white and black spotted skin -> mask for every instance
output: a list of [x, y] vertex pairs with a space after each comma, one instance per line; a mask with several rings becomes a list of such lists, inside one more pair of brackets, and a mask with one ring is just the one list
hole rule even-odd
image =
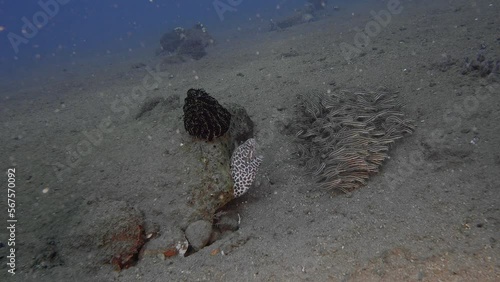
[[256, 157], [256, 142], [254, 138], [250, 138], [238, 147], [234, 152], [231, 159], [231, 173], [234, 183], [234, 197], [236, 198], [241, 196], [246, 193], [254, 181], [256, 176], [257, 171], [262, 161], [262, 157]]

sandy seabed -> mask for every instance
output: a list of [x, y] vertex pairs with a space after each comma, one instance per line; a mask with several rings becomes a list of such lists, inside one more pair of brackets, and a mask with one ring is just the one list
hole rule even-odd
[[[1, 230], [2, 256], [1, 281], [200, 281], [500, 281], [500, 179], [500, 83], [494, 75], [482, 77], [477, 73], [462, 74], [464, 59], [476, 57], [480, 51], [489, 59], [500, 59], [500, 5], [492, 1], [402, 1], [403, 9], [348, 62], [341, 50], [343, 43], [355, 45], [356, 27], [363, 28], [371, 21], [370, 11], [386, 10], [384, 2], [366, 6], [345, 8], [317, 21], [280, 31], [266, 32], [253, 28], [220, 41], [200, 60], [155, 69], [159, 58], [154, 55], [118, 58], [114, 64], [89, 60], [3, 86], [1, 150], [3, 171], [15, 166], [17, 173], [16, 276], [7, 273], [7, 230]], [[182, 103], [188, 88], [203, 88], [223, 103], [237, 103], [244, 106], [255, 123], [255, 136], [264, 159], [255, 186], [244, 196], [230, 203], [228, 209], [240, 216], [239, 230], [232, 234], [230, 252], [223, 255], [217, 242], [188, 257], [144, 255], [134, 267], [117, 272], [108, 264], [97, 264], [85, 251], [76, 251], [74, 232], [89, 213], [82, 208], [91, 204], [122, 201], [144, 214], [146, 233], [158, 230], [165, 232], [145, 245], [159, 245], [176, 222], [179, 211], [178, 202], [184, 200], [181, 188], [186, 180], [172, 173], [180, 164], [178, 146], [188, 137], [178, 121], [182, 118], [182, 107], [173, 107], [169, 113], [135, 119], [140, 103], [134, 102], [133, 92], [142, 85], [150, 86], [155, 76], [158, 87], [148, 87], [143, 97], [179, 95]], [[297, 95], [353, 88], [375, 89], [381, 86], [398, 92], [406, 113], [418, 125], [415, 133], [397, 143], [379, 175], [372, 177], [366, 186], [349, 194], [334, 194], [320, 189], [293, 159], [292, 136], [284, 129], [296, 114]], [[101, 138], [95, 137], [96, 128], [102, 128]], [[135, 68], [139, 62], [149, 66]], [[2, 207], [7, 193], [2, 192]]]

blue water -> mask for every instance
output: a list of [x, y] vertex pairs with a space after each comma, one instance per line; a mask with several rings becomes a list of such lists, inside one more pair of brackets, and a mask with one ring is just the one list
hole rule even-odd
[[135, 51], [157, 45], [162, 34], [178, 26], [190, 27], [198, 22], [202, 22], [215, 36], [220, 31], [234, 29], [256, 19], [266, 20], [304, 6], [305, 0], [210, 0], [206, 1], [196, 0], [53, 0], [27, 1], [0, 0], [0, 62], [1, 74], [14, 72], [17, 67], [28, 67], [32, 64], [49, 64], [56, 59], [69, 59], [92, 55]]

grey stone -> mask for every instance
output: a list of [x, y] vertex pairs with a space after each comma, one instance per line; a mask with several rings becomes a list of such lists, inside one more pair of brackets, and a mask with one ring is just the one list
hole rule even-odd
[[212, 224], [209, 222], [204, 220], [200, 220], [192, 223], [188, 226], [185, 232], [186, 237], [193, 249], [197, 251], [201, 249], [206, 246], [209, 241], [212, 231]]

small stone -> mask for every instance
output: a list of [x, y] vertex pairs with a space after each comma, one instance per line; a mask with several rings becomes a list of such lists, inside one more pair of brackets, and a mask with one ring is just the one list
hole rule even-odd
[[212, 231], [212, 224], [209, 222], [204, 220], [200, 220], [190, 224], [187, 228], [185, 232], [186, 237], [192, 247], [195, 251], [199, 251], [201, 249], [206, 246], [209, 241]]

